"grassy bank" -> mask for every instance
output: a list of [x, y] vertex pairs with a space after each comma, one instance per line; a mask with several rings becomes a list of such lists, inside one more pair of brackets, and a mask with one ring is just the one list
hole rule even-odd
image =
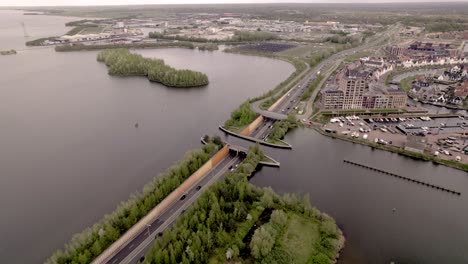
[[50, 264], [81, 263], [89, 263], [100, 254], [150, 211], [185, 180], [206, 162], [213, 154], [217, 152], [220, 146], [210, 143], [197, 150], [190, 151], [176, 164], [163, 173], [153, 179], [150, 183], [146, 184], [141, 192], [133, 194], [128, 200], [123, 202], [111, 213], [107, 215], [91, 227], [73, 236], [70, 242], [66, 244], [63, 250], [56, 251], [45, 263]]
[[450, 160], [444, 160], [428, 154], [423, 154], [409, 151], [399, 148], [387, 145], [378, 144], [373, 142], [362, 139], [348, 137], [332, 133], [328, 133], [319, 128], [315, 128], [321, 134], [335, 138], [341, 139], [347, 141], [369, 146], [375, 148], [384, 150], [399, 154], [404, 156], [419, 160], [426, 161], [430, 161], [434, 163], [443, 165], [468, 172], [468, 164], [465, 164], [458, 162]]
[[[315, 263], [308, 260], [321, 260], [316, 263], [332, 263], [336, 258], [341, 247], [342, 234], [332, 219], [311, 206], [308, 196], [300, 197], [296, 195], [287, 194], [280, 196], [268, 188], [260, 188], [250, 184], [247, 180], [247, 176], [254, 172], [263, 154], [258, 146], [250, 148], [247, 157], [241, 164], [236, 171], [227, 175], [225, 180], [217, 182], [204, 192], [191, 208], [180, 217], [172, 229], [165, 231], [163, 237], [157, 238], [153, 247], [143, 263], [295, 263]], [[288, 243], [301, 246], [302, 250], [300, 257], [296, 256], [298, 249], [292, 249]], [[305, 242], [311, 242], [311, 244], [301, 244]]]

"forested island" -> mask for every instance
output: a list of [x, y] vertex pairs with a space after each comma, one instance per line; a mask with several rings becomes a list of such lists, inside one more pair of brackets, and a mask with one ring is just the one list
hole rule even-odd
[[145, 58], [141, 55], [132, 53], [125, 49], [108, 49], [100, 52], [97, 56], [97, 60], [105, 63], [108, 68], [108, 72], [110, 75], [123, 76], [146, 76], [151, 81], [157, 82], [169, 87], [178, 87], [183, 88], [204, 86], [209, 83], [207, 75], [200, 72], [189, 70], [178, 70], [165, 64], [164, 60], [160, 59]]

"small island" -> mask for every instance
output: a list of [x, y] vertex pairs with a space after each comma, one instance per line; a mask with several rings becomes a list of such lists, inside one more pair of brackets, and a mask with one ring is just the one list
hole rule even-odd
[[141, 55], [132, 53], [125, 49], [108, 49], [100, 52], [97, 56], [97, 60], [105, 63], [108, 68], [108, 72], [110, 75], [123, 76], [146, 76], [150, 81], [157, 82], [169, 87], [173, 87], [184, 88], [205, 86], [209, 83], [207, 75], [200, 72], [189, 70], [178, 70], [165, 64], [164, 60], [158, 59], [145, 58]]
[[13, 49], [9, 50], [4, 50], [0, 51], [0, 55], [12, 55], [17, 54], [17, 51]]

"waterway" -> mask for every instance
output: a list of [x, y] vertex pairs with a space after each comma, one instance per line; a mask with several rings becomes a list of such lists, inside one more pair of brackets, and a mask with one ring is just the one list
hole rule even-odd
[[[24, 16], [20, 13], [1, 11], [0, 24], [6, 19], [9, 26], [0, 30], [0, 43], [6, 47], [20, 50], [18, 55], [0, 56], [0, 207], [2, 211], [0, 219], [0, 263], [40, 263], [56, 249], [62, 247], [72, 236], [113, 210], [119, 202], [126, 199], [146, 183], [180, 159], [187, 150], [200, 147], [200, 136], [218, 132], [217, 126], [229, 117], [231, 111], [248, 98], [264, 93], [285, 79], [294, 71], [294, 67], [288, 63], [271, 59], [216, 52], [175, 49], [141, 50], [135, 51], [149, 57], [164, 58], [168, 64], [178, 68], [186, 68], [204, 72], [209, 76], [210, 84], [202, 88], [185, 89], [169, 88], [150, 82], [144, 77], [121, 78], [109, 76], [105, 65], [96, 61], [96, 52], [80, 52], [58, 53], [49, 48], [25, 48], [20, 39], [24, 40], [21, 22], [23, 18], [36, 18], [44, 23], [39, 32], [54, 34], [66, 32], [63, 18], [38, 16]], [[28, 33], [43, 38], [42, 33], [34, 33], [34, 29], [27, 26]], [[47, 28], [54, 23], [60, 24], [48, 33]]]
[[[143, 55], [163, 58], [172, 66], [207, 72], [211, 82], [209, 86], [199, 89], [171, 89], [149, 82], [144, 78], [115, 78], [107, 75], [105, 66], [95, 61], [96, 52], [57, 53], [50, 49], [27, 49], [16, 55], [0, 57], [1, 76], [0, 84], [0, 206], [2, 213], [0, 220], [0, 263], [39, 263], [55, 249], [60, 247], [76, 232], [93, 223], [163, 170], [175, 162], [189, 149], [198, 147], [200, 135], [218, 132], [217, 128], [241, 102], [272, 88], [292, 72], [293, 68], [286, 63], [269, 59], [214, 52], [202, 52], [182, 49], [140, 50]], [[271, 186], [275, 191], [309, 193], [313, 205], [334, 217], [345, 233], [348, 242], [339, 263], [468, 263], [468, 230], [466, 226], [468, 197], [468, 176], [463, 172], [351, 143], [324, 137], [309, 129], [297, 129], [287, 135], [286, 140], [293, 145], [293, 150], [265, 149], [268, 154], [281, 162], [281, 168], [262, 168], [250, 182], [260, 186]], [[461, 192], [461, 196], [456, 196], [343, 163], [344, 158], [408, 177], [415, 178]], [[21, 48], [22, 42], [11, 40], [22, 38], [21, 23], [14, 23], [14, 38], [0, 29], [0, 43], [11, 43], [3, 48]], [[24, 19], [20, 14], [5, 16], [1, 13], [0, 25], [7, 16], [9, 21]], [[48, 26], [63, 18], [31, 16], [46, 20]], [[58, 25], [54, 32], [66, 32], [67, 28]], [[229, 137], [234, 143], [239, 140]]]

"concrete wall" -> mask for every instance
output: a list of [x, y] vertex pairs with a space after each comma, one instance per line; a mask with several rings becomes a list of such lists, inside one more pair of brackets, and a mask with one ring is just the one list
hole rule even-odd
[[151, 223], [155, 219], [173, 203], [178, 200], [186, 192], [197, 182], [203, 178], [206, 174], [209, 171], [217, 164], [227, 156], [230, 148], [226, 145], [201, 167], [181, 184], [179, 187], [172, 192], [156, 206], [144, 217], [132, 227], [100, 255], [91, 263], [98, 264], [104, 263], [113, 256], [114, 256], [116, 252], [127, 245], [131, 240], [144, 230], [146, 229], [146, 225]]
[[263, 116], [259, 116], [243, 130], [240, 134], [244, 136], [248, 136], [252, 131], [254, 131], [257, 126], [262, 122], [263, 122], [264, 118]]
[[273, 111], [276, 107], [277, 106], [281, 103], [290, 91], [289, 89], [287, 93], [286, 93], [273, 104], [268, 108], [268, 111]]

